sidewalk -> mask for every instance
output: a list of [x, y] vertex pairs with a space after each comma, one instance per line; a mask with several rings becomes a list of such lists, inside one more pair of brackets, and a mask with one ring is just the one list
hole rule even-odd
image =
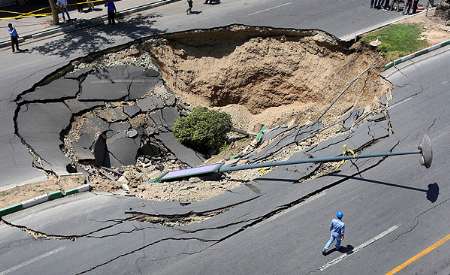
[[[19, 34], [22, 39], [28, 39], [41, 37], [51, 35], [62, 31], [69, 32], [88, 27], [102, 24], [106, 17], [106, 8], [102, 5], [97, 5], [96, 10], [86, 13], [73, 10], [70, 13], [71, 18], [76, 20], [69, 23], [62, 24], [57, 26], [51, 25], [51, 17], [14, 19], [12, 20], [0, 19], [1, 28], [0, 37], [0, 48], [9, 47], [10, 41], [9, 35], [7, 31], [7, 24], [12, 23], [16, 28]], [[124, 0], [115, 2], [119, 15], [127, 15], [148, 9], [178, 1], [181, 0]]]

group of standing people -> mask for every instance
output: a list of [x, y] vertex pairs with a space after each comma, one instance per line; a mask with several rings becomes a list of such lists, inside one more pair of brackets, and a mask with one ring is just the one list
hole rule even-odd
[[417, 12], [418, 4], [419, 0], [392, 0], [392, 2], [389, 1], [391, 0], [371, 0], [370, 5], [371, 8], [390, 10], [391, 11], [393, 10], [400, 11], [400, 1], [404, 2], [403, 14], [414, 14]]
[[[114, 24], [116, 23], [115, 19], [117, 11], [115, 4], [114, 5], [114, 0], [106, 0], [105, 2], [105, 6], [107, 9], [108, 20], [108, 24]], [[56, 0], [56, 5], [58, 9], [62, 16], [63, 21], [66, 22], [66, 14], [67, 16], [67, 20], [70, 21], [71, 20], [68, 8], [68, 1], [66, 0]], [[90, 0], [87, 3], [90, 11], [94, 9], [94, 4], [92, 0]]]

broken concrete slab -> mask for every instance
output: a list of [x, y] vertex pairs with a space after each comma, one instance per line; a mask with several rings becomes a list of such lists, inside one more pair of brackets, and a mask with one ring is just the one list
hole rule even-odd
[[77, 146], [74, 146], [73, 148], [75, 155], [75, 156], [78, 160], [79, 161], [91, 161], [95, 160], [95, 157], [93, 153], [88, 149]]
[[92, 133], [82, 133], [80, 136], [79, 140], [76, 143], [77, 146], [81, 148], [90, 149], [94, 143], [95, 141], [95, 135]]
[[78, 114], [78, 113], [86, 111], [99, 106], [103, 106], [105, 104], [104, 101], [91, 101], [81, 102], [77, 99], [76, 98], [74, 99], [69, 99], [64, 101], [67, 106], [71, 111], [74, 114]]
[[129, 116], [131, 118], [135, 116], [142, 111], [141, 110], [137, 105], [128, 105], [123, 107], [123, 112]]
[[342, 123], [343, 123], [343, 128], [345, 129], [349, 129], [354, 126], [356, 122], [362, 114], [363, 114], [364, 110], [358, 109], [354, 109], [345, 116]]
[[162, 110], [157, 110], [152, 112], [148, 115], [148, 116], [153, 123], [155, 124], [155, 128], [160, 132], [165, 132], [169, 131], [168, 126], [166, 122], [163, 118]]
[[29, 103], [31, 104], [21, 105], [17, 118], [17, 127], [20, 135], [28, 135], [31, 133], [51, 133], [58, 134], [69, 126], [72, 114], [64, 103]]
[[157, 85], [162, 83], [161, 79], [158, 77], [159, 78], [153, 77], [152, 78], [146, 77], [139, 77], [141, 78], [136, 78], [132, 80], [132, 82], [130, 86], [128, 99], [133, 100], [142, 98], [146, 94], [150, 91], [152, 91]]
[[179, 112], [178, 112], [177, 108], [173, 107], [165, 107], [167, 108], [163, 108], [161, 112], [162, 118], [169, 129], [172, 129], [174, 124], [176, 120], [179, 116]]
[[42, 86], [38, 86], [33, 92], [23, 95], [22, 98], [25, 101], [38, 101], [58, 99], [71, 98], [75, 97], [79, 91], [79, 83], [77, 80], [60, 78], [60, 79], [55, 80], [46, 85]]
[[129, 122], [115, 122], [110, 125], [110, 130], [111, 130], [118, 133], [123, 133], [127, 131], [131, 126]]
[[129, 83], [125, 82], [120, 82], [116, 83], [114, 82], [106, 76], [106, 77], [89, 74], [86, 78], [81, 85], [82, 89], [78, 99], [81, 101], [97, 101], [102, 100], [109, 101], [122, 99], [128, 95], [128, 91]]
[[185, 163], [191, 167], [199, 166], [204, 162], [204, 158], [197, 153], [193, 150], [185, 146], [178, 142], [172, 132], [164, 132], [166, 133], [161, 133], [155, 136], [168, 150], [174, 154], [177, 159], [184, 163]]
[[109, 129], [109, 124], [103, 120], [93, 114], [88, 114], [82, 128], [81, 128], [80, 132], [83, 133], [92, 133], [97, 134], [95, 133], [103, 132]]
[[91, 68], [82, 68], [84, 69], [79, 69], [75, 71], [70, 72], [66, 74], [65, 74], [64, 78], [69, 79], [79, 79], [85, 75], [86, 75], [92, 71], [94, 70]]
[[164, 103], [160, 97], [156, 95], [150, 95], [145, 98], [141, 99], [137, 101], [137, 105], [141, 110], [146, 112], [151, 111], [158, 109], [160, 109], [164, 107]]
[[98, 110], [95, 112], [97, 116], [110, 123], [114, 123], [114, 122], [126, 120], [129, 117], [123, 112], [121, 107], [117, 107], [115, 108], [107, 108], [100, 110]]
[[135, 164], [138, 150], [140, 146], [140, 138], [130, 138], [125, 134], [118, 134], [106, 140], [106, 147], [110, 157], [111, 166], [115, 167], [123, 165], [131, 165]]

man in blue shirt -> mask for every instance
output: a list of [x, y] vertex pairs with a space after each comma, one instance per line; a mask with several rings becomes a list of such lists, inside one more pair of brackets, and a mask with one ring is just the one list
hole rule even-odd
[[108, 24], [115, 24], [115, 13], [117, 12], [116, 7], [113, 1], [114, 0], [107, 0], [105, 4], [106, 8], [107, 6], [108, 20]]
[[11, 40], [11, 45], [13, 54], [15, 51], [16, 48], [18, 50], [16, 51], [21, 51], [19, 48], [19, 40], [18, 42], [19, 36], [16, 30], [10, 22], [8, 25], [8, 30]]
[[341, 246], [341, 242], [344, 238], [345, 228], [345, 224], [342, 220], [342, 219], [344, 215], [342, 211], [337, 211], [336, 214], [336, 218], [332, 219], [330, 227], [330, 231], [331, 235], [330, 238], [323, 248], [322, 253], [324, 255], [326, 255], [327, 251], [333, 242], [336, 241], [336, 249], [340, 250]]

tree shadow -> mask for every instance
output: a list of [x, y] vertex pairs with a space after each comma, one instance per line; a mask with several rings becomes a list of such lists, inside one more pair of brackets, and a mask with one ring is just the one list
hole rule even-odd
[[360, 177], [343, 175], [335, 173], [334, 173], [329, 176], [341, 177], [347, 179], [351, 179], [365, 182], [384, 185], [394, 187], [410, 190], [422, 192], [426, 194], [427, 201], [428, 200], [433, 203], [437, 201], [439, 194], [439, 185], [436, 183], [428, 184], [428, 189], [424, 189], [403, 185], [386, 182]]
[[[98, 51], [117, 44], [116, 39], [123, 37], [133, 40], [153, 35], [153, 34], [166, 32], [152, 27], [160, 15], [153, 15], [149, 16], [137, 16], [132, 18], [120, 20], [117, 24], [111, 25], [105, 25], [103, 19], [80, 20], [75, 23], [63, 26], [61, 28], [64, 35], [57, 37], [53, 40], [41, 46], [33, 47], [31, 51], [47, 55], [57, 55], [63, 57], [68, 57], [76, 52], [80, 52], [85, 55], [89, 53]], [[77, 30], [74, 30], [74, 25]]]

